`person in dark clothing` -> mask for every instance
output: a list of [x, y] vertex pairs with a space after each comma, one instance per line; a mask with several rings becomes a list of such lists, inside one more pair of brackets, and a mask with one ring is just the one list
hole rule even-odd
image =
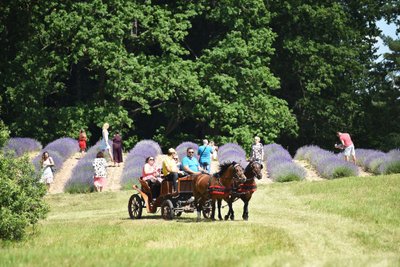
[[121, 162], [123, 162], [122, 151], [122, 139], [119, 133], [120, 132], [116, 132], [112, 140], [113, 142], [113, 151], [114, 167], [119, 167]]

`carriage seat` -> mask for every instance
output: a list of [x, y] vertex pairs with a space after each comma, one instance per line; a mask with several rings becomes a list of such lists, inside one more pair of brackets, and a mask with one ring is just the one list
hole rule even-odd
[[144, 180], [143, 179], [141, 176], [139, 179], [139, 181], [141, 185], [141, 190], [149, 196], [151, 196], [151, 189], [148, 183]]

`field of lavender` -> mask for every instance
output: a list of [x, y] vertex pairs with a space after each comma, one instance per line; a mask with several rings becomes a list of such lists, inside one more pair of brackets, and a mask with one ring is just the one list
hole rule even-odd
[[79, 146], [77, 140], [68, 137], [64, 137], [56, 140], [50, 143], [43, 148], [40, 152], [32, 161], [33, 165], [34, 165], [37, 172], [39, 172], [41, 167], [40, 166], [40, 162], [43, 152], [47, 151], [54, 161], [54, 168], [57, 172], [61, 170], [66, 159], [67, 159], [79, 151]]
[[394, 149], [386, 153], [378, 150], [364, 149], [357, 149], [357, 164], [363, 168], [366, 171], [376, 174], [383, 174], [400, 173], [400, 149]]
[[278, 144], [270, 144], [264, 146], [264, 153], [266, 160], [266, 165], [268, 174], [271, 179], [276, 182], [283, 182], [296, 181], [305, 180], [306, 172], [303, 167], [300, 166], [293, 162], [292, 158], [289, 152], [280, 145]]
[[23, 138], [18, 137], [14, 138], [10, 138], [4, 145], [2, 149], [1, 149], [3, 153], [14, 156], [19, 157], [25, 154], [25, 153], [34, 152], [39, 152], [42, 148], [42, 144], [38, 141], [34, 139], [30, 138]]
[[357, 167], [352, 163], [345, 161], [342, 155], [338, 154], [322, 149], [317, 146], [303, 146], [297, 150], [296, 154], [294, 158], [298, 160], [305, 160], [310, 162], [312, 166], [316, 169], [320, 176], [329, 179], [342, 178], [340, 177], [359, 176], [359, 171]]
[[[93, 162], [97, 154], [100, 150], [101, 141], [99, 141], [86, 152], [84, 157], [80, 159], [74, 168], [73, 168], [71, 177], [67, 181], [64, 188], [64, 192], [75, 193], [83, 193], [90, 192], [94, 191], [93, 178], [94, 173], [93, 170]], [[112, 145], [112, 141], [109, 141], [109, 144]]]
[[123, 189], [131, 189], [133, 184], [139, 184], [138, 179], [142, 173], [142, 169], [145, 163], [145, 159], [150, 156], [155, 158], [162, 153], [161, 148], [158, 143], [152, 140], [142, 140], [135, 145], [129, 152], [125, 160], [125, 164], [120, 182]]

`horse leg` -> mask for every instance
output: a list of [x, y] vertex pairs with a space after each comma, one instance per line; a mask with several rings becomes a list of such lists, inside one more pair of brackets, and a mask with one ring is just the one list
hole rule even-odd
[[198, 223], [201, 219], [201, 208], [202, 206], [201, 203], [202, 205], [201, 201], [197, 201], [197, 199], [195, 199], [195, 203], [194, 204], [196, 208], [197, 212], [197, 221]]
[[248, 219], [248, 208], [249, 200], [245, 199], [243, 199], [244, 204], [243, 213], [243, 217], [242, 215], [243, 220], [247, 221]]
[[215, 221], [215, 211], [216, 207], [215, 204], [216, 200], [214, 199], [212, 199], [212, 205], [211, 220], [214, 221]]
[[218, 199], [217, 201], [219, 202], [217, 202], [218, 206], [218, 216], [219, 220], [223, 220], [221, 213], [221, 211], [222, 199]]
[[234, 220], [234, 216], [233, 203], [233, 199], [231, 198], [229, 198], [227, 202], [228, 204], [229, 210], [227, 214], [225, 216], [225, 220], [228, 220], [230, 218], [232, 220]]

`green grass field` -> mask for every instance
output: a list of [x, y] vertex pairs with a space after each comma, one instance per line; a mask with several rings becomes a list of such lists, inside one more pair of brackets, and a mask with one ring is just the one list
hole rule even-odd
[[[295, 182], [283, 184], [260, 185], [250, 204], [250, 217], [248, 222], [241, 221], [242, 202], [234, 202], [236, 221], [195, 222], [195, 214], [183, 214], [181, 218], [173, 221], [164, 221], [159, 214], [153, 215], [143, 212], [143, 219], [133, 221], [128, 218], [127, 203], [132, 190], [128, 191], [74, 195], [62, 194], [46, 196], [52, 210], [47, 219], [38, 225], [26, 241], [15, 243], [1, 243], [0, 254], [0, 266], [300, 266], [400, 266], [400, 175], [381, 176], [350, 178], [317, 182]], [[226, 207], [222, 213], [228, 212]]]

